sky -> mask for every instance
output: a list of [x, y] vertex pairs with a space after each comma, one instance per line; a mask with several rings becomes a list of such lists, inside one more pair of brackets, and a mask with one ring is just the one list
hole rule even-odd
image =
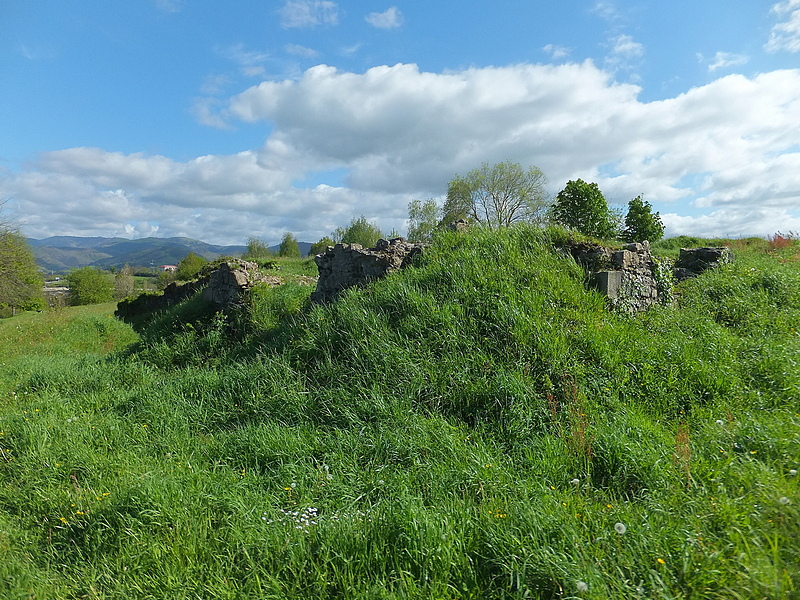
[[670, 3], [647, 0], [471, 0], [423, 2], [400, 0], [130, 0], [126, 1], [0, 0], [0, 199], [28, 238], [62, 235], [138, 238], [183, 236], [219, 244], [242, 244], [252, 236], [276, 244], [288, 230], [301, 241], [313, 242], [362, 215], [386, 232], [405, 232], [409, 201], [444, 198], [448, 181], [479, 166], [508, 160], [543, 170], [552, 197], [574, 178], [597, 183], [613, 208], [626, 212], [628, 200], [640, 195], [660, 213], [668, 236], [741, 237], [800, 232], [800, 0], [674, 0]]

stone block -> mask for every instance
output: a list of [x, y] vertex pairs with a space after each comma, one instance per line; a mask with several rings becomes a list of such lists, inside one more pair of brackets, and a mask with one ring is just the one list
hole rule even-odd
[[615, 299], [619, 296], [623, 280], [623, 271], [599, 271], [594, 273], [593, 282], [595, 288], [610, 299]]

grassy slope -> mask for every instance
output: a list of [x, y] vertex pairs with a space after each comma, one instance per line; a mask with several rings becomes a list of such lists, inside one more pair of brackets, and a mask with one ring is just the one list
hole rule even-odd
[[119, 353], [134, 335], [126, 326], [83, 308], [0, 322], [0, 548], [0, 595], [11, 597], [88, 598], [732, 598], [795, 597], [800, 587], [798, 495], [800, 384], [800, 278], [796, 245], [773, 255], [742, 247], [736, 263], [682, 285], [680, 310], [659, 308], [634, 318], [609, 314], [597, 294], [585, 290], [580, 269], [555, 253], [536, 231], [522, 230], [443, 237], [418, 266], [324, 307], [306, 308], [308, 288], [296, 285], [256, 292], [249, 312], [179, 328], [173, 322], [203, 314], [191, 299], [141, 332], [143, 343]]

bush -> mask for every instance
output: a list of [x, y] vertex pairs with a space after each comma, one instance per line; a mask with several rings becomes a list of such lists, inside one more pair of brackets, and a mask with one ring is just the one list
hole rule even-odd
[[68, 282], [70, 290], [69, 297], [70, 304], [74, 306], [110, 302], [113, 298], [113, 285], [109, 275], [101, 270], [91, 267], [85, 267], [75, 270], [70, 273], [68, 277]]

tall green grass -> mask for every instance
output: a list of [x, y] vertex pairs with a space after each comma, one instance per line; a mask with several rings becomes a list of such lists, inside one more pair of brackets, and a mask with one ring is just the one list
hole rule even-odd
[[792, 248], [778, 256], [758, 247], [740, 250], [736, 262], [680, 285], [676, 307], [659, 307], [635, 317], [610, 313], [572, 260], [554, 251], [547, 231], [517, 227], [508, 231], [442, 235], [413, 267], [320, 307], [308, 305], [309, 288], [299, 285], [258, 289], [240, 312], [207, 315], [194, 298], [139, 327], [139, 342], [128, 327], [102, 314], [88, 315], [73, 309], [0, 323], [0, 382], [0, 548], [0, 597], [64, 598], [793, 598], [800, 587], [798, 476], [800, 466], [798, 336], [800, 281]]

